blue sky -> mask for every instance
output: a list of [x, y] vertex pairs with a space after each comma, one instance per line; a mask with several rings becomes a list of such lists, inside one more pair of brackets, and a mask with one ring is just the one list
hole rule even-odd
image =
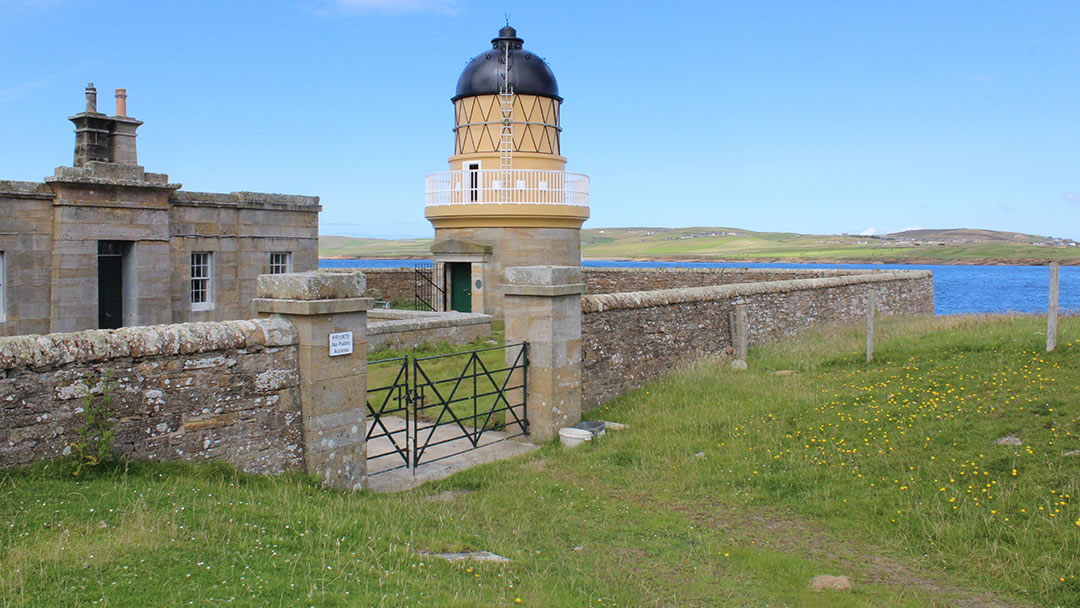
[[279, 192], [322, 196], [321, 233], [387, 237], [432, 235], [423, 215], [423, 176], [444, 169], [453, 144], [451, 96], [465, 61], [489, 47], [507, 12], [528, 49], [548, 59], [564, 96], [562, 145], [569, 169], [591, 175], [591, 219], [585, 226], [719, 226], [812, 233], [888, 232], [910, 228], [973, 227], [1080, 238], [1080, 2], [561, 2], [514, 3], [477, 0], [350, 0], [234, 1], [0, 0], [0, 179], [38, 180], [71, 161], [74, 133], [66, 117], [81, 111], [87, 81], [99, 88], [99, 109], [113, 112], [112, 89], [127, 87], [129, 114], [146, 122], [139, 132], [139, 163], [193, 190]]

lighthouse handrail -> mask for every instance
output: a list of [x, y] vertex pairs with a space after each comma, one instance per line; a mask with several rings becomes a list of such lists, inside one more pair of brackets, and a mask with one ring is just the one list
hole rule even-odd
[[587, 207], [589, 203], [589, 177], [583, 174], [554, 170], [511, 169], [513, 170], [461, 170], [432, 173], [426, 177], [426, 206], [435, 206], [461, 204], [543, 204]]

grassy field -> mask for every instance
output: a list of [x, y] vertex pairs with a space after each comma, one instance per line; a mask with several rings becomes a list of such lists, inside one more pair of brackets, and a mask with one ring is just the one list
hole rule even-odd
[[[749, 371], [734, 371], [719, 361], [707, 361], [590, 412], [590, 417], [621, 421], [630, 427], [572, 451], [551, 443], [523, 458], [480, 467], [406, 493], [390, 495], [325, 491], [303, 476], [254, 477], [217, 465], [135, 464], [102, 470], [78, 481], [58, 474], [55, 462], [0, 474], [0, 606], [748, 606], [1080, 606], [1080, 503], [1080, 456], [1066, 455], [1080, 448], [1080, 318], [1064, 318], [1058, 352], [1045, 354], [1045, 321], [1026, 318], [949, 317], [881, 320], [876, 362], [865, 364], [858, 326], [831, 327], [795, 340], [751, 350]], [[445, 562], [429, 552], [485, 549], [509, 558], [507, 563]], [[854, 589], [841, 593], [811, 593], [807, 584], [817, 574], [851, 575]], [[997, 445], [1007, 435], [1019, 438], [1018, 445]]]
[[[856, 260], [877, 261], [909, 260], [914, 263], [946, 263], [962, 261], [997, 260], [1011, 261], [1052, 259], [1062, 261], [1080, 259], [1080, 248], [1054, 248], [1034, 246], [1035, 237], [999, 232], [1000, 238], [990, 238], [989, 231], [972, 231], [971, 238], [987, 239], [981, 242], [911, 245], [899, 245], [891, 241], [860, 236], [812, 235], [789, 233], [756, 232], [727, 228], [691, 228], [669, 229], [647, 228], [586, 229], [582, 233], [582, 254], [594, 258], [628, 257], [739, 259], [751, 261], [775, 260], [796, 261], [823, 260], [852, 261]], [[952, 234], [951, 238], [961, 238], [963, 234]]]
[[[597, 259], [626, 258], [688, 259], [747, 261], [797, 261], [948, 263], [1012, 263], [1039, 264], [1051, 260], [1073, 264], [1080, 263], [1080, 247], [1048, 247], [1035, 245], [1042, 238], [1030, 235], [979, 230], [919, 231], [920, 245], [902, 245], [887, 239], [877, 239], [860, 236], [810, 235], [787, 233], [757, 232], [728, 228], [599, 228], [582, 230], [581, 240], [583, 257]], [[431, 239], [387, 240], [320, 236], [320, 256], [325, 257], [430, 257]], [[974, 242], [959, 242], [963, 238]]]
[[431, 246], [433, 241], [429, 238], [392, 240], [388, 239], [344, 237], [342, 236], [319, 236], [319, 257], [368, 258], [377, 258], [381, 257], [402, 258], [414, 257], [427, 259], [431, 257]]

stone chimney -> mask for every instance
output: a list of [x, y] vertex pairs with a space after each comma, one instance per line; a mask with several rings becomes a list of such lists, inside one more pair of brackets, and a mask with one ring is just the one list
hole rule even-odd
[[138, 165], [136, 145], [136, 129], [144, 123], [127, 116], [127, 98], [126, 89], [119, 88], [115, 89], [116, 104], [116, 115], [111, 117], [112, 125], [110, 137], [110, 144], [111, 162], [123, 165]]
[[88, 84], [85, 91], [86, 99], [86, 108], [84, 112], [68, 118], [75, 124], [76, 140], [73, 167], [85, 167], [90, 162], [101, 162], [137, 166], [136, 131], [142, 122], [126, 116], [126, 89], [116, 89], [116, 116], [110, 117], [97, 111], [97, 91], [92, 82]]
[[92, 83], [88, 83], [87, 87], [85, 91], [86, 97], [86, 113], [97, 113], [97, 109], [96, 105], [97, 101], [97, 96], [96, 89]]
[[116, 115], [119, 117], [126, 117], [127, 114], [126, 103], [127, 96], [126, 89], [120, 88], [115, 89], [116, 105]]
[[91, 161], [109, 162], [109, 123], [104, 114], [98, 113], [96, 107], [97, 93], [93, 83], [88, 83], [85, 91], [86, 99], [86, 111], [68, 118], [75, 123], [76, 141], [74, 155], [74, 167], [82, 167]]

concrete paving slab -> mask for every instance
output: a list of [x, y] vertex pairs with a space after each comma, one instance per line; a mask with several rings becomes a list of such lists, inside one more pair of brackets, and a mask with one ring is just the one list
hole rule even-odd
[[[394, 447], [389, 439], [384, 437], [374, 438], [367, 444], [368, 456], [368, 489], [377, 492], [394, 492], [414, 488], [428, 481], [446, 478], [455, 473], [478, 465], [496, 461], [527, 453], [540, 447], [523, 437], [507, 438], [505, 432], [487, 430], [481, 435], [478, 446], [474, 449], [470, 441], [464, 437], [461, 429], [455, 425], [435, 427], [431, 440], [426, 440], [431, 430], [427, 423], [421, 421], [420, 436], [429, 444], [422, 453], [422, 464], [414, 469], [408, 469], [402, 456], [393, 453], [372, 459], [376, 455], [392, 452]], [[399, 447], [405, 446], [406, 431], [412, 431], [413, 421], [398, 417], [384, 415], [380, 419]], [[409, 445], [410, 461], [415, 446]], [[376, 423], [368, 419], [368, 427]]]

